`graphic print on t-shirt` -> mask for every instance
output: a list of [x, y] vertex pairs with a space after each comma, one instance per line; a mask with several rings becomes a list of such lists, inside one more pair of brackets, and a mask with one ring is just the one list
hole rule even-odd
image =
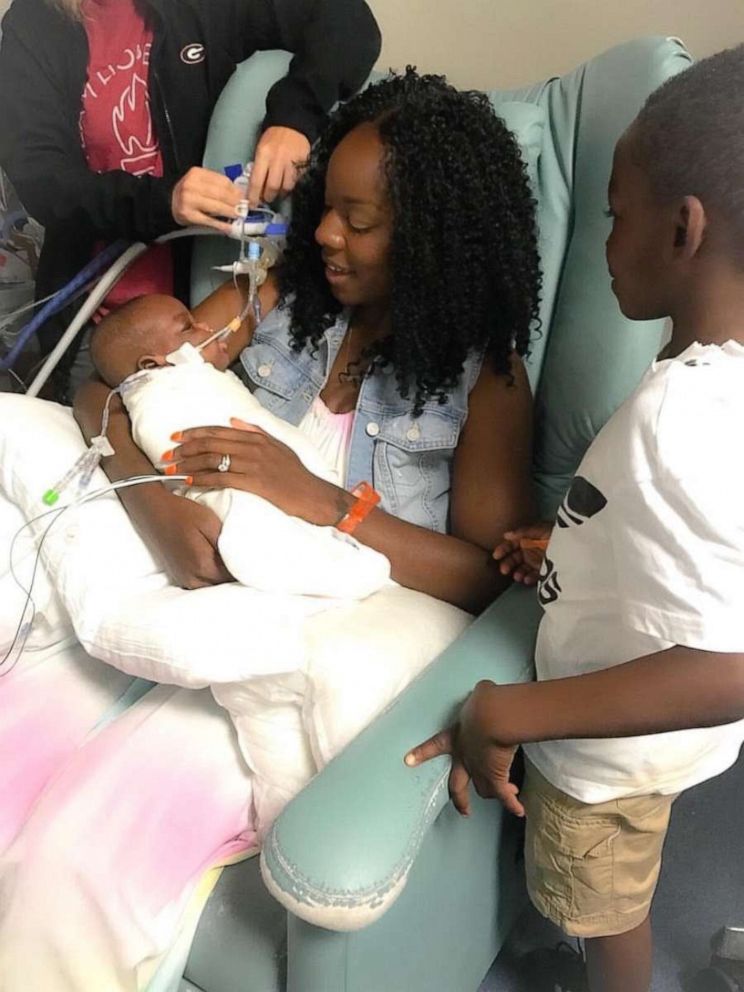
[[94, 70], [90, 69], [83, 95], [80, 130], [84, 153], [89, 166], [98, 173], [117, 168], [135, 175], [162, 175], [162, 161], [152, 122], [147, 81], [151, 41], [122, 49], [102, 66]]
[[[155, 126], [151, 113], [149, 93], [150, 58], [153, 45], [153, 32], [133, 0], [83, 0], [82, 8], [89, 53], [86, 82], [82, 95], [79, 123], [81, 144], [88, 167], [95, 173], [123, 171], [139, 178], [163, 176], [163, 160]], [[97, 322], [105, 313], [134, 297], [150, 293], [173, 294], [173, 262], [170, 245], [153, 245], [147, 253], [138, 258], [107, 296], [93, 319]], [[96, 253], [104, 246], [102, 241], [94, 245]]]
[[[556, 515], [556, 523], [559, 528], [568, 528], [574, 526], [581, 526], [598, 513], [608, 504], [604, 494], [584, 477], [576, 476], [573, 480], [567, 494]], [[546, 556], [540, 571], [538, 586], [538, 597], [540, 604], [544, 607], [557, 601], [562, 591], [554, 562]]]
[[557, 513], [557, 526], [564, 528], [574, 525], [580, 526], [603, 509], [607, 502], [605, 496], [594, 486], [584, 478], [577, 475], [573, 480], [566, 496]]
[[544, 607], [556, 601], [562, 591], [555, 568], [554, 562], [545, 555], [540, 571], [538, 582], [538, 599], [541, 605]]

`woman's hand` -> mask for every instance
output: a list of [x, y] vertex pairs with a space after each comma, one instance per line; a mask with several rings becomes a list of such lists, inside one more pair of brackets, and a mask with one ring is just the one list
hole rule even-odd
[[264, 131], [256, 148], [248, 195], [250, 204], [254, 208], [261, 200], [270, 203], [279, 196], [286, 196], [295, 186], [298, 176], [298, 165], [305, 162], [310, 152], [310, 143], [305, 135], [293, 128], [273, 126]]
[[[153, 550], [174, 584], [187, 589], [233, 581], [216, 550], [221, 524], [216, 515], [206, 507], [168, 491], [160, 481], [121, 489], [118, 495], [132, 521], [148, 546]], [[156, 471], [131, 438], [129, 422], [120, 399], [117, 395], [110, 406], [110, 417], [107, 435], [114, 448], [114, 455], [104, 459], [102, 465], [110, 480], [115, 481], [135, 476], [155, 475]], [[100, 382], [92, 381], [83, 385], [75, 397], [74, 414], [87, 441], [100, 431], [102, 412], [110, 392], [109, 387]]]
[[171, 199], [171, 208], [174, 219], [180, 226], [201, 225], [211, 227], [229, 236], [231, 229], [230, 220], [239, 216], [236, 209], [241, 197], [239, 189], [225, 176], [215, 171], [199, 167], [192, 167], [179, 181], [174, 188]]
[[545, 520], [533, 524], [517, 528], [504, 534], [502, 541], [493, 549], [492, 556], [499, 564], [499, 569], [502, 575], [512, 575], [513, 580], [528, 586], [535, 585], [538, 580], [548, 543], [552, 532], [553, 524]]
[[[234, 419], [232, 428], [218, 427], [193, 428], [173, 435], [173, 440], [181, 443], [171, 452], [164, 453], [163, 460], [169, 462], [166, 474], [186, 474], [192, 476], [194, 486], [209, 488], [233, 488], [253, 493], [266, 499], [285, 512], [319, 525], [333, 525], [347, 511], [349, 495], [344, 491], [310, 473], [289, 447], [256, 427]], [[218, 466], [226, 454], [230, 459], [229, 471], [219, 472]]]
[[154, 552], [173, 583], [181, 588], [192, 589], [234, 581], [217, 552], [217, 543], [222, 524], [213, 511], [197, 502], [169, 492], [158, 483], [158, 491], [151, 493], [146, 505], [142, 507], [135, 505], [130, 512], [144, 540]]

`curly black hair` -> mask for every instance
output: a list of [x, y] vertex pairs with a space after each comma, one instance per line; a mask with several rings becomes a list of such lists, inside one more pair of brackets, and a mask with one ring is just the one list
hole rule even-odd
[[291, 301], [291, 335], [294, 348], [315, 347], [342, 308], [329, 289], [314, 233], [324, 210], [326, 173], [333, 150], [348, 133], [364, 122], [375, 123], [385, 150], [385, 171], [393, 218], [391, 253], [391, 335], [376, 344], [371, 370], [391, 362], [403, 397], [414, 391], [414, 412], [432, 397], [443, 403], [462, 373], [464, 360], [473, 350], [487, 354], [498, 372], [509, 375], [511, 350], [527, 353], [531, 328], [537, 325], [541, 279], [537, 246], [535, 204], [518, 144], [482, 92], [459, 92], [441, 76], [421, 75], [409, 66], [404, 74], [394, 74], [370, 86], [332, 114], [292, 195], [292, 218], [281, 276], [281, 299]]
[[735, 254], [744, 265], [744, 64], [744, 44], [708, 57], [672, 77], [650, 95], [631, 128], [634, 144], [634, 155], [649, 176], [655, 195], [663, 201], [690, 195], [697, 196], [706, 208], [716, 210], [729, 226]]

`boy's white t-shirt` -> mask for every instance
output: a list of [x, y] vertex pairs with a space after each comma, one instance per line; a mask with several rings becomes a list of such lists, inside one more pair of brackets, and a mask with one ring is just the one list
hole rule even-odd
[[[545, 610], [537, 640], [536, 663], [539, 680], [567, 677], [606, 668], [680, 644], [709, 652], [744, 653], [744, 346], [729, 341], [722, 346], [694, 344], [674, 359], [654, 362], [635, 391], [599, 433], [582, 462], [559, 511], [537, 591]], [[537, 742], [525, 747], [529, 758], [552, 784], [582, 801], [594, 804], [623, 796], [677, 792], [722, 772], [736, 760], [744, 735], [744, 720], [728, 725], [635, 737]], [[710, 657], [710, 679], [716, 678], [715, 657]]]

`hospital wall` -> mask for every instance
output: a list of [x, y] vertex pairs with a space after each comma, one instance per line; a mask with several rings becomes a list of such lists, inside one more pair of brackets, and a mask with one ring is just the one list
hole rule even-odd
[[[459, 87], [513, 87], [565, 72], [613, 44], [644, 34], [674, 35], [683, 39], [694, 56], [700, 57], [744, 40], [744, 0], [554, 0], [368, 0], [382, 28], [384, 43], [378, 69], [416, 64], [420, 70], [443, 72]], [[7, 9], [11, 0], [0, 0], [0, 15]]]
[[402, 68], [408, 63], [417, 65], [420, 70], [442, 72], [458, 87], [486, 88], [518, 86], [569, 70], [614, 44], [646, 34], [679, 36], [697, 59], [744, 40], [744, 0], [553, 0], [368, 0], [383, 31], [383, 49], [377, 68]]

